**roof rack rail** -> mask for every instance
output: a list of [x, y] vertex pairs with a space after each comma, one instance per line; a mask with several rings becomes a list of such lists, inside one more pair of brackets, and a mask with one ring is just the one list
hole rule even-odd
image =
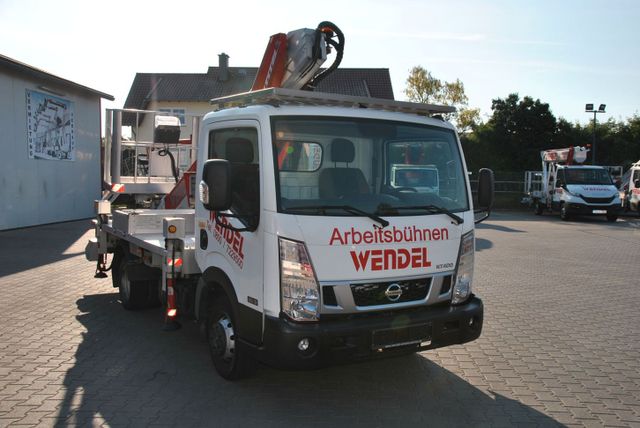
[[265, 89], [212, 99], [210, 103], [218, 110], [236, 107], [243, 107], [251, 105], [262, 104], [277, 106], [284, 105], [335, 106], [358, 108], [369, 108], [379, 110], [426, 115], [442, 114], [455, 112], [455, 107], [449, 106], [417, 103], [375, 98], [298, 90], [279, 88], [269, 88]]

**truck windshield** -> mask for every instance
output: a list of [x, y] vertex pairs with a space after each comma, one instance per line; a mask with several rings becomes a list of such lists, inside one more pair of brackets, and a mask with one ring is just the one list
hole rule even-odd
[[607, 170], [599, 168], [587, 168], [573, 169], [569, 168], [565, 170], [565, 178], [567, 184], [579, 185], [584, 184], [591, 184], [612, 185], [611, 176]]
[[426, 215], [461, 212], [469, 209], [466, 180], [456, 137], [452, 130], [426, 125], [368, 119], [308, 116], [277, 116], [272, 118], [274, 164], [277, 172], [278, 208], [280, 212], [311, 215], [352, 216], [370, 215], [385, 216]]

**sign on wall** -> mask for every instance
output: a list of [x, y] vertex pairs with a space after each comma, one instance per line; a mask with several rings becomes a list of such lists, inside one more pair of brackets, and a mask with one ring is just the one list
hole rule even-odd
[[76, 156], [75, 137], [74, 103], [68, 100], [51, 95], [31, 90], [26, 90], [27, 130], [28, 147], [30, 160], [34, 158], [74, 161]]

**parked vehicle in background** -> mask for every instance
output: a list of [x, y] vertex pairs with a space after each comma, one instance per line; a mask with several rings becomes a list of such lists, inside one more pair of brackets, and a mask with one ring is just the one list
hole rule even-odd
[[622, 177], [619, 187], [621, 201], [624, 211], [630, 211], [638, 213], [640, 216], [640, 160], [634, 163]]
[[397, 190], [406, 189], [415, 189], [421, 192], [439, 193], [439, 176], [438, 169], [433, 165], [396, 164], [391, 165], [390, 183], [393, 188]]
[[610, 173], [605, 167], [580, 165], [587, 159], [588, 148], [582, 147], [571, 147], [567, 148], [541, 151], [542, 173], [537, 181], [535, 172], [526, 172], [525, 181], [529, 186], [526, 192], [537, 216], [547, 212], [559, 212], [562, 220], [568, 220], [575, 215], [604, 215], [608, 221], [613, 222], [617, 220], [620, 209], [620, 199]]

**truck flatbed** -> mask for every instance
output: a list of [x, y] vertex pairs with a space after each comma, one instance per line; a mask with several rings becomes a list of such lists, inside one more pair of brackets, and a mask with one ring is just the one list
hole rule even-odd
[[124, 209], [122, 210], [115, 210], [111, 218], [102, 227], [105, 232], [130, 243], [132, 253], [148, 252], [153, 256], [147, 261], [151, 266], [161, 265], [162, 258], [169, 256], [165, 244], [165, 238], [163, 232], [163, 218], [183, 218], [185, 222], [185, 228], [184, 247], [182, 251], [183, 265], [182, 271], [186, 274], [200, 273], [195, 260], [195, 251], [196, 243], [194, 231], [194, 209], [168, 209], [164, 210], [150, 209]]

